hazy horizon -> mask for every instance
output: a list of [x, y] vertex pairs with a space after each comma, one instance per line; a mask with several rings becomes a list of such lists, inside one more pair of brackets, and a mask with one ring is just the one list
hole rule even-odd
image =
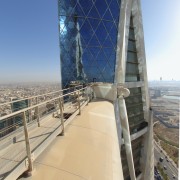
[[[1, 23], [0, 34], [0, 47], [1, 51], [0, 56], [1, 65], [0, 78], [0, 84], [8, 83], [29, 82], [52, 82], [50, 81], [60, 82], [59, 34], [58, 33], [58, 15], [57, 2], [49, 0], [45, 1], [40, 0], [38, 1], [33, 0], [26, 2], [22, 0], [17, 1], [3, 0], [0, 3], [0, 19]], [[180, 34], [179, 36], [180, 26], [177, 22], [180, 15], [180, 1], [177, 0], [173, 1], [164, 1], [162, 0], [158, 1], [153, 0], [151, 1], [141, 0], [145, 42], [147, 69], [149, 80], [160, 80], [160, 76], [164, 80], [180, 80], [179, 62], [180, 56], [178, 52], [179, 48]]]

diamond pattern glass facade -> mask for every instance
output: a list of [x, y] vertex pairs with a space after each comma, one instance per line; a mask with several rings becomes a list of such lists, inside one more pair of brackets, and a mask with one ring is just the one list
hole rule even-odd
[[90, 82], [94, 81], [99, 82], [113, 82], [114, 80], [116, 53], [118, 25], [120, 10], [120, 0], [59, 0], [59, 11], [60, 51], [61, 67], [62, 81], [63, 87], [67, 86], [70, 82], [78, 80], [84, 82]]

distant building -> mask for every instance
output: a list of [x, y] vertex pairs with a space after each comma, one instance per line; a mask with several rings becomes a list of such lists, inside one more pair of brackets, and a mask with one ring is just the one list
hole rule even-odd
[[[15, 98], [11, 100], [16, 101], [17, 100], [17, 102], [12, 103], [11, 106], [12, 112], [15, 112], [25, 108], [29, 107], [30, 102], [29, 102], [28, 98], [27, 100], [18, 101], [20, 99], [17, 98]], [[23, 122], [22, 121], [22, 115], [19, 115], [15, 117], [15, 123]], [[27, 114], [27, 120], [30, 121], [29, 111]]]
[[161, 90], [156, 90], [154, 91], [154, 95], [157, 99], [157, 97], [161, 97]]

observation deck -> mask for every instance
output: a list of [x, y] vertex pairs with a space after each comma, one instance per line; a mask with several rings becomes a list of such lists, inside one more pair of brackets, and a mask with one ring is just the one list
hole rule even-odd
[[111, 102], [100, 100], [89, 102], [89, 105], [84, 107], [80, 116], [76, 116], [65, 128], [65, 136], [61, 136], [56, 138], [42, 154], [34, 161], [34, 165], [35, 171], [32, 177], [28, 178], [35, 180], [42, 179], [46, 180], [59, 178], [69, 180], [94, 179], [104, 180], [121, 179], [121, 172], [119, 167], [121, 167], [120, 157], [117, 134], [116, 125], [114, 114], [114, 108]]
[[[56, 179], [59, 177], [66, 179], [121, 179], [123, 177], [119, 146], [116, 123], [114, 112], [114, 107], [112, 101], [112, 92], [109, 92], [108, 86], [102, 91], [91, 86], [70, 88], [58, 92], [42, 95], [44, 97], [32, 97], [28, 98], [31, 102], [29, 107], [12, 112], [11, 114], [0, 117], [0, 122], [6, 122], [6, 126], [0, 129], [0, 157], [0, 179], [24, 179], [20, 174], [31, 175], [30, 179]], [[22, 102], [23, 99], [1, 105], [12, 105], [13, 103]], [[40, 111], [42, 107], [51, 107], [44, 112]], [[10, 121], [14, 124], [7, 125]], [[38, 99], [41, 99], [40, 104]]]
[[[109, 180], [114, 179], [124, 179], [123, 173], [127, 178], [129, 173], [134, 173], [137, 179], [141, 179], [143, 174], [139, 162], [141, 157], [140, 155], [142, 144], [146, 144], [144, 138], [150, 136], [152, 132], [147, 136], [148, 128], [148, 123], [140, 119], [136, 119], [128, 121], [125, 102], [124, 98], [128, 96], [131, 98], [134, 94], [131, 88], [132, 95], [129, 96], [129, 90], [120, 85], [116, 85], [105, 83], [94, 83], [85, 87], [77, 86], [46, 94], [13, 101], [6, 103], [0, 105], [10, 107], [13, 113], [0, 117], [0, 179], [12, 180], [13, 179], [23, 179], [26, 175], [30, 179], [56, 179], [60, 177], [63, 179], [105, 179]], [[133, 104], [133, 113], [137, 113], [138, 109]], [[130, 99], [126, 99], [126, 103], [130, 103]], [[128, 116], [131, 117], [132, 113]], [[122, 161], [124, 164], [122, 167]]]

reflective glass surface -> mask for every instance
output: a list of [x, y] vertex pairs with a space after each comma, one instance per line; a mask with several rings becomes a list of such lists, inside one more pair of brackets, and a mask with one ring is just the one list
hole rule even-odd
[[114, 82], [114, 77], [116, 54], [117, 37], [118, 29], [118, 25], [120, 10], [120, 0], [59, 0], [59, 26], [60, 51], [61, 67], [62, 81], [63, 87], [67, 86], [70, 82], [78, 80], [84, 82], [100, 81], [101, 82]]

